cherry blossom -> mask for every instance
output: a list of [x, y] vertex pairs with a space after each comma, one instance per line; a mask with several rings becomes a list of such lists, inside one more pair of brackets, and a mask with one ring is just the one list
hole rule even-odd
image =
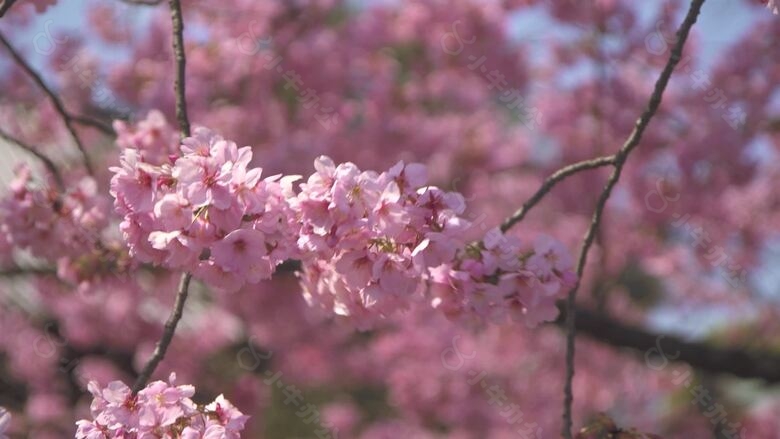
[[335, 165], [331, 158], [321, 157], [315, 161], [315, 171], [301, 187], [301, 191], [292, 203], [301, 220], [301, 236], [298, 241], [303, 259], [302, 285], [307, 302], [344, 316], [354, 316], [364, 327], [371, 316], [385, 317], [423, 298], [428, 269], [454, 257], [457, 249], [464, 245], [459, 235], [468, 226], [468, 222], [457, 216], [463, 209], [462, 197], [425, 185], [425, 169], [420, 165], [399, 163], [382, 173], [361, 170], [351, 163]]
[[94, 397], [90, 408], [93, 420], [82, 420], [77, 422], [76, 439], [84, 439], [135, 437], [177, 437], [219, 439], [238, 439], [248, 417], [244, 415], [221, 395], [213, 402], [205, 406], [196, 405], [191, 399], [196, 389], [190, 385], [175, 385], [175, 374], [171, 374], [167, 382], [159, 381], [152, 382], [135, 394], [124, 384], [118, 381], [110, 382], [107, 387], [102, 389], [94, 382], [89, 383], [89, 390]]
[[[155, 155], [141, 154], [148, 143], [126, 140], [120, 142], [125, 148], [120, 158], [121, 166], [113, 168], [112, 191], [118, 212], [125, 216], [120, 227], [132, 254], [143, 261], [187, 270], [208, 281], [232, 277], [234, 282], [211, 283], [226, 289], [236, 289], [246, 282], [253, 283], [270, 278], [276, 266], [294, 255], [294, 229], [289, 229], [288, 222], [291, 212], [285, 197], [291, 194], [294, 178], [273, 176], [261, 180], [261, 168], [247, 169], [253, 155], [249, 147], [241, 147], [204, 128], [196, 128], [193, 136], [183, 140], [178, 154]], [[121, 127], [145, 140], [151, 135], [140, 135], [146, 131], [167, 132], [167, 125], [157, 112], [153, 112], [135, 128]]]
[[768, 0], [764, 2], [766, 3], [767, 7], [772, 13], [776, 15], [780, 14], [780, 4], [779, 6], [777, 0]]
[[555, 302], [565, 293], [565, 288], [573, 286], [576, 276], [572, 270], [571, 257], [562, 245], [548, 237], [540, 236], [533, 247], [524, 246], [518, 238], [502, 234], [498, 229], [491, 229], [482, 244], [467, 247], [462, 258], [453, 264], [445, 264], [433, 270], [432, 305], [440, 309], [450, 318], [473, 322], [484, 319], [496, 322], [508, 320], [524, 322], [532, 328], [541, 322], [554, 320], [558, 313]]
[[[578, 307], [647, 333], [648, 339], [672, 333], [696, 346], [771, 352], [777, 343], [778, 309], [771, 285], [778, 216], [777, 128], [778, 40], [777, 2], [748, 0], [728, 4], [746, 30], [712, 39], [712, 18], [724, 10], [708, 0], [655, 116], [608, 203], [582, 278], [573, 277], [575, 257], [609, 169], [594, 169], [566, 178], [506, 234], [492, 229], [530, 199], [547, 177], [564, 165], [616, 152], [631, 130], [670, 51], [685, 2], [672, 0], [637, 7], [636, 2], [451, 1], [317, 2], [184, 2], [187, 111], [197, 125], [183, 142], [175, 128], [170, 14], [164, 4], [152, 8], [119, 1], [86, 6], [67, 1], [38, 17], [27, 1], [18, 0], [2, 19], [3, 34], [60, 97], [92, 161], [95, 175], [88, 175], [56, 108], [9, 56], [0, 73], [0, 127], [52, 159], [62, 175], [63, 188], [36, 165], [20, 167], [0, 195], [0, 358], [2, 402], [13, 416], [13, 435], [46, 439], [69, 437], [91, 401], [87, 382], [131, 381], [151, 354], [173, 302], [180, 271], [195, 275], [183, 319], [158, 373], [174, 372], [205, 395], [223, 394], [255, 420], [242, 432], [245, 437], [298, 436], [303, 423], [263, 380], [266, 372], [283, 372], [284, 383], [323, 397], [321, 409], [337, 403], [351, 408], [350, 422], [337, 422], [341, 437], [512, 437], [535, 422], [543, 437], [558, 436], [565, 360], [560, 327], [541, 323], [557, 318], [561, 298], [579, 281]], [[774, 437], [777, 393], [757, 379], [746, 394], [729, 373], [705, 377], [678, 361], [656, 371], [642, 355], [614, 349], [578, 325], [574, 410], [575, 432], [598, 412], [609, 413], [628, 434], [632, 427], [671, 439], [712, 436], [713, 422], [678, 379], [682, 375], [718, 386], [711, 402], [727, 407], [721, 430], [742, 432], [740, 437]], [[201, 405], [178, 434], [183, 437], [236, 436], [239, 414], [217, 415], [228, 404], [220, 402], [205, 416]], [[148, 423], [161, 424], [187, 405], [168, 406], [157, 400], [148, 406]], [[86, 437], [110, 437], [106, 425], [89, 418], [78, 426]], [[101, 400], [124, 401], [127, 386], [96, 389]], [[506, 393], [501, 409], [484, 391]], [[74, 22], [60, 20], [60, 11], [90, 18]], [[141, 422], [114, 405], [111, 416]], [[112, 126], [83, 125], [81, 115]], [[276, 422], [279, 413], [291, 415], [291, 422]], [[682, 323], [707, 322], [692, 330]], [[18, 159], [8, 154], [9, 172]]]
[[4, 408], [0, 406], [0, 439], [8, 439], [7, 433], [10, 427], [11, 421], [11, 414]]

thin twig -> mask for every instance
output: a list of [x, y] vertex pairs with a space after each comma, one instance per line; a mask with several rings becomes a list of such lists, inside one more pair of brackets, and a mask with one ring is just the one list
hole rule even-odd
[[[169, 0], [173, 27], [173, 47], [176, 63], [176, 79], [175, 83], [176, 111], [181, 129], [181, 138], [188, 137], [190, 133], [190, 125], [187, 116], [184, 78], [186, 63], [183, 41], [183, 22], [180, 2], [176, 0]], [[158, 365], [163, 358], [172, 339], [179, 321], [182, 316], [184, 305], [186, 301], [191, 277], [190, 273], [183, 273], [178, 288], [173, 311], [166, 322], [163, 334], [155, 349], [151, 358], [144, 367], [133, 387], [133, 393], [137, 393], [144, 387]]]
[[169, 0], [173, 29], [173, 46], [176, 65], [175, 91], [176, 95], [176, 114], [180, 127], [182, 137], [190, 137], [190, 125], [187, 113], [186, 97], [185, 90], [185, 74], [186, 58], [183, 39], [183, 20], [180, 2], [177, 0]]
[[0, 4], [0, 17], [3, 17], [7, 11], [11, 8], [16, 1], [17, 0], [3, 0]]
[[58, 168], [50, 158], [37, 149], [1, 130], [0, 131], [0, 138], [28, 152], [40, 160], [47, 169], [52, 175], [60, 191], [64, 191], [65, 187], [63, 178]]
[[685, 19], [677, 31], [677, 40], [672, 50], [668, 61], [656, 82], [653, 92], [643, 113], [636, 122], [633, 130], [622, 147], [615, 156], [614, 169], [600, 195], [589, 227], [584, 237], [577, 264], [577, 280], [574, 286], [569, 292], [566, 303], [566, 324], [567, 332], [566, 349], [566, 374], [562, 434], [564, 438], [571, 439], [572, 415], [572, 384], [574, 373], [575, 335], [576, 335], [575, 316], [576, 311], [575, 302], [576, 295], [587, 259], [588, 253], [600, 224], [605, 205], [620, 177], [624, 165], [630, 153], [639, 143], [646, 128], [660, 105], [664, 91], [668, 83], [674, 69], [682, 57], [682, 51], [690, 30], [696, 21], [702, 6], [705, 0], [693, 0]]
[[109, 136], [114, 136], [116, 133], [111, 125], [102, 121], [89, 116], [81, 115], [72, 115], [70, 117], [73, 122], [86, 126], [94, 128]]
[[190, 273], [184, 273], [181, 277], [174, 305], [174, 309], [165, 324], [163, 334], [157, 344], [152, 356], [141, 371], [133, 387], [134, 394], [143, 389], [152, 374], [160, 362], [164, 357], [168, 347], [173, 337], [177, 325], [182, 316], [184, 307], [188, 294], [189, 285], [191, 278]]
[[555, 185], [569, 176], [584, 170], [593, 169], [599, 167], [613, 164], [615, 160], [615, 156], [604, 156], [575, 163], [564, 167], [556, 171], [544, 181], [535, 194], [531, 197], [511, 216], [504, 221], [500, 227], [502, 232], [505, 232], [523, 219], [530, 209], [536, 205]]
[[0, 43], [5, 46], [15, 61], [35, 82], [49, 98], [52, 102], [56, 110], [60, 115], [67, 129], [77, 146], [82, 156], [85, 168], [90, 175], [94, 175], [92, 164], [84, 146], [74, 128], [72, 124], [72, 117], [66, 110], [61, 100], [46, 84], [41, 77], [24, 59], [12, 46], [2, 33], [0, 33]]
[[134, 5], [149, 6], [156, 6], [162, 3], [162, 0], [119, 0], [123, 3]]
[[1, 269], [0, 270], [0, 277], [9, 277], [32, 276], [54, 275], [58, 274], [56, 268], [46, 267], [28, 267], [15, 266]]
[[[777, 385], [780, 381], [780, 353], [770, 349], [748, 349], [719, 345], [711, 342], [686, 340], [677, 336], [652, 332], [644, 328], [620, 321], [604, 313], [579, 306], [576, 310], [576, 325], [578, 333], [604, 345], [620, 348], [628, 348], [645, 355], [642, 359], [653, 367], [671, 361], [686, 363], [699, 370], [717, 374], [726, 374], [748, 379], [759, 379], [769, 384]], [[560, 315], [555, 324], [564, 328], [568, 315], [564, 304], [559, 304]]]

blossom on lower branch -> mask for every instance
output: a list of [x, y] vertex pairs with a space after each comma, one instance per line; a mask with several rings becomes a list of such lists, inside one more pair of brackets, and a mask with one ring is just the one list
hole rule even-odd
[[149, 384], [136, 395], [132, 394], [131, 389], [122, 382], [114, 381], [102, 389], [94, 382], [89, 383], [88, 388], [94, 398], [90, 408], [93, 420], [81, 420], [77, 422], [76, 439], [145, 438], [218, 439], [238, 439], [248, 418], [239, 411], [221, 395], [213, 402], [205, 406], [196, 405], [191, 399], [196, 389], [190, 385], [175, 385], [175, 374], [171, 374], [168, 382], [156, 381]]

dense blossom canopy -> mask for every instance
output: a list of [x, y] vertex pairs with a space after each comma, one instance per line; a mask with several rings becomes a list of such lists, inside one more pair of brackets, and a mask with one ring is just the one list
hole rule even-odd
[[[678, 41], [674, 34], [691, 2], [412, 0], [390, 2], [183, 0], [186, 106], [193, 130], [185, 129], [176, 108], [174, 38], [167, 2], [119, 0], [4, 0], [0, 22], [0, 145], [7, 163], [0, 180], [0, 438], [223, 438], [298, 437], [378, 439], [385, 438], [558, 438], [566, 383], [565, 295], [578, 286], [573, 388], [573, 422], [579, 437], [775, 438], [780, 429], [778, 296], [776, 282], [780, 129], [780, 22], [776, 0], [707, 1], [651, 123], [626, 162], [604, 210], [583, 272], [577, 254], [615, 160]], [[175, 334], [154, 374], [132, 390], [164, 334], [182, 272], [193, 276]], [[548, 177], [564, 166], [600, 157], [604, 160], [571, 174], [518, 214]], [[717, 30], [722, 17], [734, 17], [733, 33]]]

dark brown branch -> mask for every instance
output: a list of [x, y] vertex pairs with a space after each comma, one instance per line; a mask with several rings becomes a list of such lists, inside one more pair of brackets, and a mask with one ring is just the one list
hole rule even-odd
[[572, 384], [574, 373], [574, 364], [576, 325], [575, 298], [587, 259], [588, 253], [598, 230], [606, 203], [619, 179], [624, 165], [630, 153], [639, 143], [645, 130], [660, 105], [664, 91], [676, 66], [682, 57], [682, 51], [690, 30], [696, 21], [704, 0], [693, 0], [684, 21], [680, 26], [677, 32], [677, 39], [670, 56], [656, 83], [646, 108], [637, 121], [633, 130], [624, 144], [615, 156], [614, 169], [600, 195], [589, 227], [584, 237], [577, 264], [577, 271], [578, 279], [573, 288], [569, 292], [566, 303], [567, 315], [566, 323], [567, 331], [566, 379], [564, 389], [564, 407], [562, 433], [563, 437], [571, 439], [571, 429], [572, 425], [571, 408], [573, 399], [572, 390]]
[[9, 368], [4, 354], [0, 354], [0, 406], [4, 407], [7, 409], [21, 411], [23, 410], [27, 401], [29, 390], [26, 383], [14, 377], [8, 370]]
[[165, 324], [163, 334], [157, 344], [152, 356], [140, 373], [133, 387], [133, 394], [143, 389], [154, 371], [164, 356], [175, 332], [178, 323], [182, 316], [185, 303], [188, 295], [189, 285], [192, 276], [188, 273], [184, 273], [181, 278], [176, 297], [173, 310]]
[[0, 277], [36, 276], [49, 275], [56, 276], [58, 271], [54, 268], [42, 267], [20, 267], [16, 266], [12, 267], [0, 269]]
[[73, 118], [66, 110], [59, 96], [48, 87], [41, 77], [24, 59], [13, 47], [4, 36], [0, 32], [0, 42], [9, 52], [14, 60], [34, 81], [49, 98], [63, 121], [69, 133], [73, 139], [82, 156], [85, 168], [90, 175], [94, 175], [93, 168], [90, 160], [85, 148], [73, 126]]
[[63, 178], [58, 168], [50, 158], [30, 145], [20, 140], [1, 130], [0, 131], [0, 138], [30, 153], [43, 163], [46, 168], [52, 175], [60, 191], [64, 191], [65, 187]]
[[0, 17], [3, 17], [11, 7], [12, 6], [13, 6], [16, 1], [17, 0], [3, 0], [1, 1], [0, 2]]
[[[632, 325], [624, 323], [602, 313], [580, 308], [576, 310], [576, 327], [579, 332], [598, 342], [615, 347], [632, 349], [648, 356], [645, 360], [656, 366], [665, 359], [686, 363], [699, 370], [720, 374], [727, 374], [746, 379], [760, 379], [771, 384], [780, 383], [780, 353], [768, 351], [752, 351], [741, 349], [714, 346], [708, 343], [687, 341], [677, 337], [654, 333]], [[564, 328], [567, 312], [564, 306], [560, 303], [561, 314], [556, 323]]]
[[175, 92], [176, 94], [176, 114], [180, 127], [182, 137], [190, 137], [190, 125], [187, 113], [186, 97], [185, 90], [185, 75], [186, 57], [183, 39], [183, 20], [180, 2], [177, 0], [169, 0], [173, 29], [173, 47], [176, 66]]
[[[180, 2], [176, 0], [169, 0], [173, 29], [173, 47], [176, 64], [176, 79], [175, 83], [176, 111], [180, 126], [182, 138], [190, 136], [190, 126], [186, 109], [185, 84], [184, 80], [186, 63], [183, 40], [183, 22]], [[164, 357], [167, 349], [172, 339], [179, 321], [182, 317], [184, 305], [188, 296], [189, 285], [191, 280], [191, 275], [185, 272], [181, 278], [172, 312], [165, 324], [163, 335], [157, 344], [151, 358], [144, 367], [133, 387], [133, 393], [137, 393], [144, 387], [157, 366]]]
[[134, 5], [151, 6], [156, 6], [162, 3], [162, 0], [119, 0], [123, 3]]
[[74, 115], [70, 116], [72, 121], [76, 123], [94, 128], [109, 136], [113, 136], [116, 134], [112, 126], [102, 121], [88, 116], [80, 115]]
[[578, 162], [564, 167], [556, 171], [545, 180], [535, 194], [531, 197], [511, 216], [504, 221], [501, 226], [501, 231], [505, 232], [523, 219], [530, 209], [536, 205], [555, 185], [570, 176], [581, 171], [592, 169], [613, 164], [615, 160], [615, 156], [605, 156]]

